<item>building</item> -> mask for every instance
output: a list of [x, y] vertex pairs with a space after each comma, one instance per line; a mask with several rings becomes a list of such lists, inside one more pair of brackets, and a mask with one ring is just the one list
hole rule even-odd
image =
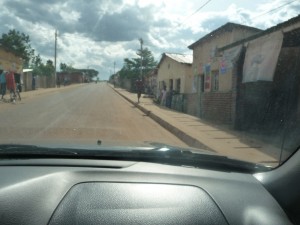
[[23, 69], [23, 90], [25, 91], [29, 91], [33, 89], [32, 84], [33, 75], [32, 74], [33, 69]]
[[189, 93], [191, 90], [192, 81], [191, 83], [192, 75], [192, 55], [176, 54], [167, 53], [163, 53], [160, 61], [157, 67], [158, 68], [157, 75], [158, 86], [158, 90], [161, 91], [164, 85], [166, 86], [167, 90], [172, 90], [178, 93]]
[[232, 94], [232, 113], [233, 123], [236, 129], [247, 130], [257, 130], [267, 132], [269, 135], [278, 130], [286, 130], [286, 124], [290, 123], [298, 129], [300, 122], [300, 56], [300, 16], [296, 17], [272, 27], [255, 35], [230, 44], [219, 49], [220, 55], [226, 55], [230, 52], [234, 52], [234, 49], [242, 49], [237, 63], [233, 63], [231, 68], [226, 68], [226, 58], [219, 70], [225, 70], [233, 78], [231, 88]]
[[23, 62], [21, 58], [10, 52], [6, 50], [2, 47], [0, 45], [0, 64], [4, 71], [11, 71], [17, 74], [22, 74], [22, 70]]
[[166, 106], [170, 108], [174, 109], [178, 111], [185, 111], [184, 100], [184, 95], [192, 91], [192, 62], [193, 58], [192, 55], [183, 54], [179, 54], [163, 53], [160, 61], [157, 67], [158, 68], [157, 75], [157, 97], [159, 98], [160, 94], [164, 87], [166, 87], [167, 95]]
[[[193, 50], [193, 73], [194, 77], [193, 94], [187, 97], [188, 113], [198, 116], [205, 119], [222, 122], [223, 123], [233, 123], [233, 100], [234, 102], [232, 87], [233, 84], [232, 79], [232, 73], [229, 72], [229, 68], [221, 70], [222, 66], [221, 65], [223, 56], [220, 54], [219, 49], [230, 44], [254, 35], [261, 32], [259, 29], [234, 23], [226, 23], [226, 24], [206, 35], [187, 47]], [[226, 55], [233, 59], [237, 59], [242, 49], [236, 48]]]
[[80, 83], [87, 82], [85, 77], [83, 73], [81, 72], [75, 71], [73, 72], [58, 72], [57, 75], [57, 83], [58, 81], [60, 85], [65, 85], [75, 83]]

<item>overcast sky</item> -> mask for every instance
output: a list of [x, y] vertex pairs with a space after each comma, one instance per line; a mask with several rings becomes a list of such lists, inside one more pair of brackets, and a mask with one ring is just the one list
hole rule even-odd
[[230, 1], [220, 0], [139, 0], [63, 0], [0, 0], [1, 7], [0, 14], [1, 27], [0, 34], [5, 33], [14, 28], [29, 35], [31, 40], [32, 47], [41, 55], [44, 60], [54, 58], [54, 37], [55, 29], [58, 29], [58, 63], [63, 62], [72, 65], [76, 68], [92, 68], [98, 70], [101, 79], [107, 79], [114, 70], [114, 60], [116, 64], [116, 71], [121, 69], [124, 58], [137, 57], [136, 52], [140, 45], [138, 39], [143, 38], [145, 47], [149, 48], [154, 54], [157, 61], [164, 52], [193, 54], [187, 47], [206, 34], [228, 22], [233, 22], [264, 29], [268, 28], [300, 14], [300, 0], [234, 0]]

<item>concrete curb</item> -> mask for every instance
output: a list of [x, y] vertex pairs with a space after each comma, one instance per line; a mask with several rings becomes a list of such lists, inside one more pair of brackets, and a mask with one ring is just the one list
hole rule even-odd
[[188, 145], [195, 148], [208, 150], [214, 152], [216, 152], [198, 140], [191, 136], [185, 133], [179, 129], [161, 118], [137, 103], [137, 102], [132, 101], [131, 99], [121, 93], [111, 86], [109, 85], [114, 91], [136, 107], [143, 112], [148, 116], [155, 121], [160, 125], [166, 129], [178, 138]]

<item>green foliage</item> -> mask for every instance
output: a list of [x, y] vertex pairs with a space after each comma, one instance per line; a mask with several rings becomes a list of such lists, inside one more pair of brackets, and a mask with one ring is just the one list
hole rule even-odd
[[46, 76], [53, 76], [55, 72], [55, 68], [52, 60], [47, 60], [46, 64], [43, 63], [41, 58], [40, 55], [38, 55], [34, 57], [33, 56], [31, 64], [32, 63], [31, 67], [33, 68], [33, 75]]
[[53, 76], [55, 72], [55, 68], [52, 60], [47, 60], [46, 64], [43, 66], [42, 67], [42, 74], [44, 74], [46, 76]]
[[68, 65], [65, 63], [60, 63], [60, 68], [61, 72], [65, 72], [69, 73], [74, 72], [80, 72], [84, 74], [90, 78], [96, 77], [99, 73], [99, 72], [93, 69], [78, 69], [74, 68], [70, 65]]
[[157, 65], [157, 63], [154, 58], [151, 51], [147, 48], [142, 49], [144, 50], [138, 50], [137, 55], [140, 56], [140, 57], [135, 59], [137, 64], [140, 65], [141, 65], [141, 57], [142, 55], [142, 64], [143, 74], [145, 74], [154, 69]]
[[139, 57], [130, 59], [126, 58], [124, 60], [122, 69], [119, 71], [120, 77], [121, 79], [126, 78], [134, 80], [141, 76], [141, 68], [142, 70], [142, 74], [144, 75], [146, 74], [155, 68], [156, 68], [157, 64], [157, 63], [154, 58], [152, 52], [147, 48], [142, 49], [144, 50], [139, 50], [137, 51], [137, 55], [141, 57]]
[[24, 63], [24, 65], [29, 65], [30, 58], [31, 59], [34, 55], [34, 49], [31, 48], [29, 36], [14, 29], [9, 31], [7, 34], [2, 34], [1, 38], [0, 39], [0, 43], [3, 48], [13, 53], [23, 59]]
[[60, 63], [60, 68], [61, 72], [72, 72], [76, 69], [71, 66], [73, 65], [68, 65], [64, 63]]

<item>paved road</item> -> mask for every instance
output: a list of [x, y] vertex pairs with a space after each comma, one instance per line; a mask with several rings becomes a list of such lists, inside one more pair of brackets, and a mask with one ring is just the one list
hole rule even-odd
[[0, 103], [0, 142], [25, 143], [54, 143], [61, 144], [70, 143], [95, 144], [99, 138], [103, 145], [141, 145], [145, 142], [157, 142], [186, 147], [184, 143], [159, 125], [121, 97], [105, 83], [96, 84], [92, 83], [65, 90], [52, 92], [28, 98], [23, 98], [22, 102], [16, 104]]

